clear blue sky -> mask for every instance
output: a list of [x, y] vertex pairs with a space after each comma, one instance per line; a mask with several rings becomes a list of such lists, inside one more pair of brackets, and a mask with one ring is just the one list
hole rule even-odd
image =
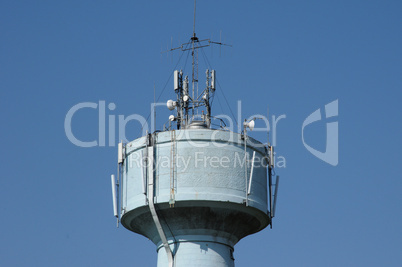
[[[234, 46], [220, 51], [218, 47], [204, 50], [217, 72], [221, 86], [234, 113], [237, 109], [237, 100], [242, 100], [243, 119], [255, 113], [265, 113], [269, 104], [271, 114], [287, 116], [278, 123], [276, 152], [286, 158], [286, 168], [277, 168], [281, 181], [274, 227], [244, 239], [235, 247], [235, 266], [400, 266], [402, 259], [401, 202], [402, 178], [400, 169], [402, 72], [401, 1], [199, 1], [196, 31], [199, 37], [218, 39], [222, 29], [222, 40]], [[153, 84], [159, 96], [180, 54], [167, 57], [159, 55], [172, 41], [176, 45], [189, 39], [192, 31], [193, 1], [0, 1], [0, 93], [1, 129], [0, 134], [1, 160], [0, 201], [1, 205], [0, 266], [156, 266], [155, 246], [148, 240], [123, 228], [116, 229], [112, 211], [110, 175], [116, 172], [117, 147], [78, 148], [67, 139], [64, 129], [64, 119], [69, 109], [80, 102], [114, 102], [117, 108], [106, 115], [148, 115], [153, 96]], [[336, 99], [339, 103], [339, 116], [330, 120], [339, 122], [339, 164], [335, 167], [316, 158], [302, 145], [301, 129], [304, 119], [315, 110]], [[76, 114], [72, 125], [74, 134], [83, 141], [97, 140], [98, 116], [96, 110], [86, 109]], [[305, 142], [322, 152], [325, 148], [326, 121], [322, 120], [305, 130]], [[222, 95], [218, 91], [212, 113], [230, 113]], [[127, 138], [132, 139], [139, 137], [140, 127], [137, 122], [127, 124]], [[174, 98], [171, 79], [160, 100]], [[161, 108], [158, 112], [158, 126], [165, 122], [170, 112]], [[265, 142], [265, 134], [256, 132], [252, 136]], [[204, 75], [205, 64], [200, 59], [200, 78]]]

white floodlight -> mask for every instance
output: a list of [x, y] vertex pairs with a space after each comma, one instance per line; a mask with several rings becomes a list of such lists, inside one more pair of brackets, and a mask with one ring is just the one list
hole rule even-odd
[[183, 101], [186, 102], [189, 100], [189, 96], [188, 95], [184, 95], [186, 96], [183, 96]]
[[176, 119], [174, 115], [170, 115], [169, 118], [170, 121], [175, 121]]
[[176, 102], [172, 100], [168, 100], [166, 106], [167, 104], [167, 108], [170, 110], [174, 110], [177, 104]]
[[255, 125], [255, 120], [250, 120], [252, 121], [246, 122], [245, 121], [244, 126], [247, 127], [252, 131], [254, 129]]

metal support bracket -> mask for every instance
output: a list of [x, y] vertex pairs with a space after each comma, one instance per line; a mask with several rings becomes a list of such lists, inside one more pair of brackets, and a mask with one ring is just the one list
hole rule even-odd
[[166, 251], [166, 253], [168, 257], [169, 267], [173, 267], [173, 254], [171, 250], [159, 219], [155, 208], [154, 201], [154, 148], [155, 147], [151, 146], [146, 148], [148, 151], [148, 158], [149, 162], [148, 162], [147, 166], [150, 166], [150, 168], [147, 167], [148, 171], [148, 194], [149, 198], [148, 199], [148, 203], [152, 217], [156, 227], [161, 240]]

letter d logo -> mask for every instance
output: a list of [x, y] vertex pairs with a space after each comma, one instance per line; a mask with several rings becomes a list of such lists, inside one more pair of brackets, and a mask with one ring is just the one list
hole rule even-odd
[[[314, 122], [321, 120], [321, 112], [319, 108], [305, 119], [302, 125], [302, 140], [304, 145], [308, 151], [318, 158], [324, 161], [333, 166], [338, 166], [338, 122], [331, 122], [326, 124], [327, 135], [326, 140], [326, 148], [325, 152], [321, 152], [313, 148], [304, 142], [304, 128], [308, 125]], [[325, 112], [326, 118], [335, 117], [333, 116], [338, 116], [338, 99], [332, 102], [325, 105]]]

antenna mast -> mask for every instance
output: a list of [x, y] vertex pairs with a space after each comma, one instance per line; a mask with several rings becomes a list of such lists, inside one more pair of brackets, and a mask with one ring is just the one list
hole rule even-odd
[[[198, 50], [195, 49], [195, 42], [199, 42], [198, 37], [196, 37], [195, 29], [196, 15], [196, 0], [194, 0], [194, 14], [193, 31], [193, 35], [191, 39], [192, 47], [192, 99], [195, 99], [195, 87], [197, 87], [197, 96], [198, 94]], [[192, 107], [192, 114], [194, 117], [194, 104]]]
[[[192, 60], [192, 73], [191, 86], [192, 91], [190, 97], [188, 85], [189, 81], [187, 76], [184, 76], [182, 71], [174, 71], [174, 89], [177, 95], [177, 101], [170, 102], [170, 110], [177, 109], [177, 117], [171, 119], [177, 121], [177, 128], [179, 129], [186, 126], [190, 123], [189, 112], [191, 109], [191, 120], [198, 114], [198, 108], [205, 106], [206, 110], [206, 114], [202, 113], [202, 119], [206, 124], [209, 129], [211, 121], [211, 112], [210, 99], [214, 94], [216, 87], [216, 74], [215, 70], [206, 70], [206, 87], [200, 94], [198, 90], [198, 49], [209, 46], [212, 44], [231, 46], [220, 42], [215, 42], [210, 39], [205, 39], [201, 40], [197, 37], [195, 32], [196, 16], [196, 0], [194, 0], [193, 34], [189, 42], [180, 45], [179, 47], [173, 48], [164, 52], [168, 52], [180, 49], [182, 51], [187, 51], [191, 50]], [[195, 114], [195, 110], [197, 110], [197, 114]]]
[[195, 25], [196, 11], [196, 0], [194, 0], [194, 16], [193, 31], [193, 36], [195, 36]]

